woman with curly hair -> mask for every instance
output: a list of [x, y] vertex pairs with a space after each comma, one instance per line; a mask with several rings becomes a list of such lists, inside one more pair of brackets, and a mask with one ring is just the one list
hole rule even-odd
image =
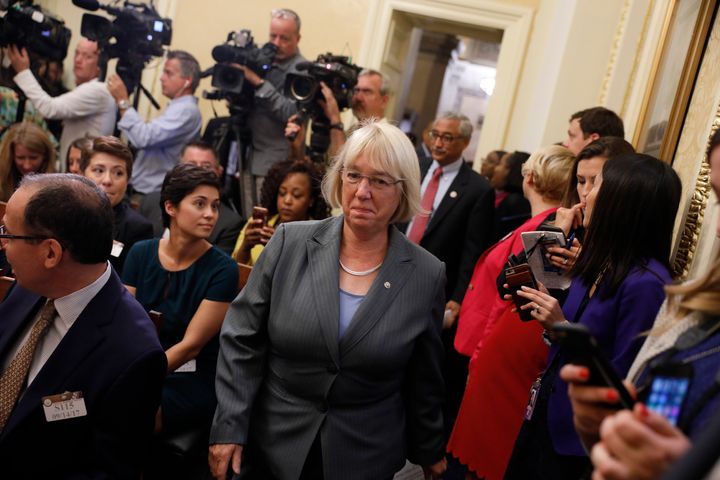
[[12, 126], [4, 136], [0, 150], [0, 201], [6, 202], [13, 193], [24, 176], [31, 173], [51, 173], [55, 171], [55, 165], [56, 155], [55, 148], [47, 133], [34, 123], [24, 122]]
[[254, 265], [263, 249], [273, 234], [276, 227], [282, 223], [312, 219], [317, 220], [328, 218], [329, 209], [322, 195], [320, 186], [324, 174], [322, 167], [305, 158], [304, 160], [278, 162], [268, 172], [261, 191], [261, 206], [268, 210], [267, 223], [260, 219], [251, 218], [241, 232], [232, 255], [237, 262]]

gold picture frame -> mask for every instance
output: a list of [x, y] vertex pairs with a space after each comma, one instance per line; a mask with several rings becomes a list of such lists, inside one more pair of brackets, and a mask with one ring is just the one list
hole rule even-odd
[[[687, 0], [671, 0], [664, 21], [648, 85], [639, 115], [637, 125], [633, 138], [633, 143], [639, 152], [651, 154], [668, 163], [672, 163], [705, 47], [717, 6], [717, 0], [698, 0], [696, 5]], [[682, 68], [678, 71], [678, 64], [682, 64]], [[687, 43], [687, 50], [683, 47]]]

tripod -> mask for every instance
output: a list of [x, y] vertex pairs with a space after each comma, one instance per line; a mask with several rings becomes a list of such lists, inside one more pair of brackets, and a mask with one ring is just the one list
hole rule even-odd
[[216, 118], [210, 121], [206, 129], [203, 139], [214, 147], [220, 158], [220, 162], [223, 169], [223, 197], [228, 200], [232, 208], [241, 213], [243, 217], [248, 218], [257, 199], [257, 193], [254, 182], [243, 186], [243, 174], [248, 171], [249, 149], [251, 142], [252, 135], [247, 123], [249, 108], [243, 105], [235, 105], [230, 103], [230, 116]]

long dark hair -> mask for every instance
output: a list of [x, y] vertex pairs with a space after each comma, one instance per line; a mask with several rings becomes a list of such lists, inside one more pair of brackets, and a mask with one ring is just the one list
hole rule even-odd
[[530, 156], [529, 153], [521, 151], [514, 151], [507, 157], [508, 173], [505, 186], [503, 188], [504, 191], [515, 193], [523, 193], [522, 187], [523, 181], [522, 168], [523, 164], [527, 161]]
[[636, 153], [617, 156], [608, 160], [603, 167], [602, 180], [580, 255], [571, 272], [572, 276], [581, 278], [588, 285], [595, 282], [602, 273], [604, 282], [608, 287], [602, 294], [602, 299], [613, 296], [633, 267], [645, 265], [649, 259], [655, 259], [668, 268], [672, 238], [672, 232], [681, 194], [681, 182], [674, 170], [667, 164], [651, 156]]

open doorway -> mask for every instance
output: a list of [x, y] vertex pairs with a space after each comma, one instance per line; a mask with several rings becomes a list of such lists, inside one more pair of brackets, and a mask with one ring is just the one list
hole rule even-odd
[[421, 2], [409, 2], [402, 0], [374, 0], [371, 8], [358, 63], [379, 69], [389, 78], [393, 95], [386, 111], [387, 117], [400, 123], [404, 114], [413, 119], [411, 131], [419, 136], [423, 128], [442, 110], [459, 110], [467, 113], [479, 131], [472, 140], [472, 146], [464, 155], [467, 160], [473, 160], [477, 168], [483, 153], [504, 146], [516, 90], [522, 67], [534, 13], [533, 1], [529, 0], [520, 5], [513, 2], [468, 2], [464, 0], [425, 0]]
[[395, 105], [394, 117], [402, 129], [421, 141], [422, 131], [440, 113], [446, 111], [458, 111], [468, 116], [474, 127], [470, 144], [464, 154], [466, 159], [474, 159], [489, 101], [495, 88], [497, 60], [502, 39], [502, 31], [486, 29], [478, 32], [480, 36], [470, 37], [424, 29], [420, 29], [420, 39], [417, 50], [409, 52], [403, 79], [402, 85], [408, 89], [399, 91], [399, 100]]

